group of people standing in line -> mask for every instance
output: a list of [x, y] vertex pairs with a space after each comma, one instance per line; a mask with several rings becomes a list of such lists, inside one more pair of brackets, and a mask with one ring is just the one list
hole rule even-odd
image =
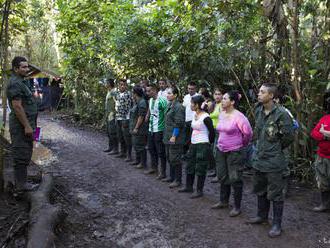
[[[285, 196], [289, 173], [288, 165], [289, 160], [284, 151], [288, 148], [293, 141], [296, 123], [289, 111], [277, 102], [277, 85], [269, 83], [265, 83], [260, 87], [255, 112], [255, 125], [253, 132], [248, 118], [238, 110], [241, 97], [238, 91], [232, 90], [224, 93], [218, 88], [214, 89], [213, 98], [206, 89], [201, 88], [198, 93], [196, 83], [192, 82], [188, 83], [188, 93], [180, 102], [180, 93], [177, 87], [169, 84], [164, 80], [159, 80], [158, 84], [152, 84], [145, 80], [134, 86], [130, 93], [126, 79], [119, 79], [116, 87], [113, 80], [107, 80], [106, 113], [107, 131], [109, 138], [109, 146], [106, 152], [119, 158], [124, 158], [138, 169], [145, 169], [145, 174], [156, 174], [158, 179], [164, 182], [168, 182], [170, 188], [181, 187], [177, 192], [184, 193], [191, 193], [191, 198], [198, 198], [203, 196], [203, 190], [208, 168], [216, 167], [216, 178], [211, 181], [220, 183], [220, 201], [211, 208], [215, 209], [228, 208], [231, 191], [233, 191], [233, 207], [229, 213], [231, 217], [240, 216], [243, 191], [243, 171], [246, 163], [249, 158], [254, 169], [253, 184], [253, 190], [257, 197], [257, 215], [248, 222], [252, 224], [261, 224], [267, 222], [271, 203], [273, 207], [273, 220], [269, 236], [274, 237], [281, 235], [281, 226]], [[326, 131], [330, 121], [330, 117], [321, 120], [312, 133], [312, 137], [320, 142], [317, 162], [316, 177], [321, 193], [322, 204], [313, 210], [318, 211], [323, 211], [330, 208], [330, 145], [330, 128]], [[182, 160], [186, 162], [186, 182], [182, 188]], [[247, 156], [247, 148], [254, 144], [253, 155]], [[150, 156], [150, 167], [147, 163], [147, 149]], [[132, 160], [132, 148], [134, 148], [136, 157]], [[196, 190], [193, 183], [197, 177]], [[169, 163], [169, 172], [166, 170]]]
[[[180, 102], [180, 93], [177, 87], [167, 84], [165, 80], [160, 80], [157, 85], [144, 80], [130, 91], [126, 80], [120, 79], [117, 84], [112, 80], [107, 81], [108, 90], [105, 102], [107, 130], [109, 138], [109, 148], [104, 151], [123, 159], [140, 169], [146, 169], [146, 174], [156, 174], [158, 179], [169, 183], [170, 188], [180, 187], [182, 183], [182, 161], [186, 161], [186, 183], [178, 192], [191, 193], [191, 198], [203, 197], [203, 189], [208, 167], [216, 166], [217, 181], [220, 181], [220, 201], [211, 208], [229, 208], [229, 198], [233, 189], [234, 205], [229, 214], [232, 218], [241, 214], [241, 204], [244, 183], [242, 177], [244, 166], [248, 159], [246, 151], [248, 146], [254, 145], [251, 162], [254, 171], [253, 182], [253, 190], [257, 197], [257, 215], [248, 222], [252, 224], [267, 223], [271, 201], [273, 208], [273, 220], [269, 236], [276, 237], [280, 235], [285, 195], [289, 173], [287, 151], [294, 138], [294, 129], [298, 127], [290, 112], [276, 101], [278, 97], [277, 86], [269, 83], [262, 84], [259, 90], [254, 116], [255, 118], [254, 133], [246, 116], [238, 110], [241, 96], [238, 91], [229, 91], [224, 94], [220, 89], [214, 89], [213, 99], [206, 89], [201, 89], [197, 94], [197, 85], [193, 82], [188, 83], [188, 94]], [[12, 73], [6, 91], [10, 108], [9, 127], [14, 168], [15, 187], [17, 192], [31, 191], [35, 187], [27, 182], [27, 168], [31, 159], [37, 119], [37, 102], [32, 93], [33, 89], [26, 79], [29, 70], [28, 61], [23, 57], [18, 56], [12, 60]], [[321, 204], [312, 210], [322, 212], [330, 209], [330, 90], [324, 96], [324, 109], [326, 113], [311, 132], [311, 136], [318, 144], [317, 157], [314, 164], [317, 185], [321, 193]], [[147, 147], [150, 154], [151, 161], [150, 166], [147, 165]], [[132, 161], [132, 148], [134, 148], [136, 157]], [[197, 176], [196, 190], [194, 192], [194, 181]], [[167, 172], [167, 162], [170, 168]]]

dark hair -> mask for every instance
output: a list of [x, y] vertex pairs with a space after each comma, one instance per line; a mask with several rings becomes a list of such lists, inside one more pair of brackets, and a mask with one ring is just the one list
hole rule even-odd
[[188, 83], [188, 85], [197, 87], [197, 84], [193, 81], [192, 81]]
[[141, 83], [146, 84], [146, 87], [149, 86], [149, 80], [145, 79], [141, 80]]
[[276, 84], [270, 83], [263, 83], [262, 86], [266, 87], [269, 93], [273, 94], [274, 99], [275, 98], [279, 96], [277, 96], [278, 92], [278, 88]]
[[127, 84], [127, 80], [125, 79], [119, 79], [118, 81], [119, 83], [122, 82], [126, 84]]
[[216, 93], [214, 92], [219, 91], [221, 93], [223, 93], [223, 90], [221, 88], [217, 87], [215, 88], [214, 88], [213, 92]]
[[110, 78], [106, 80], [106, 83], [112, 87], [115, 87], [114, 79]]
[[150, 84], [146, 87], [149, 87], [158, 91], [159, 89], [158, 85], [157, 85], [153, 83]]
[[136, 84], [133, 88], [133, 94], [135, 94], [140, 97], [143, 97], [144, 96], [144, 92], [141, 86], [137, 85]]
[[211, 98], [211, 96], [208, 90], [205, 88], [206, 89], [202, 90], [201, 94], [205, 99], [210, 98]]
[[170, 89], [171, 89], [173, 94], [178, 96], [176, 97], [179, 97], [180, 93], [179, 89], [175, 86], [171, 86]]
[[229, 97], [230, 101], [235, 101], [234, 106], [236, 108], [238, 108], [240, 99], [241, 99], [241, 95], [240, 95], [239, 91], [235, 90], [232, 90], [228, 92], [227, 93]]
[[197, 96], [193, 96], [191, 99], [191, 100], [193, 103], [198, 105], [198, 108], [204, 111], [207, 111], [207, 107], [206, 103], [205, 105], [202, 109], [202, 105], [205, 101], [205, 98], [201, 95], [195, 95]]
[[324, 110], [326, 114], [330, 114], [330, 90], [327, 90], [324, 95], [323, 104], [323, 110]]
[[12, 70], [16, 69], [14, 68], [18, 68], [20, 67], [20, 63], [23, 62], [27, 62], [27, 59], [25, 57], [17, 56], [12, 60]]
[[166, 83], [167, 83], [166, 79], [161, 79], [157, 82], [159, 83], [161, 81], [165, 82]]

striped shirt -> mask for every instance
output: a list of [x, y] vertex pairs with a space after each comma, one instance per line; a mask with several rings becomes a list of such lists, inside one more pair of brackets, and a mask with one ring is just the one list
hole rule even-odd
[[153, 133], [163, 131], [165, 126], [164, 120], [166, 108], [167, 108], [167, 100], [161, 97], [157, 97], [157, 99], [156, 100], [152, 98], [149, 101], [149, 110], [150, 114], [149, 125], [149, 131]]

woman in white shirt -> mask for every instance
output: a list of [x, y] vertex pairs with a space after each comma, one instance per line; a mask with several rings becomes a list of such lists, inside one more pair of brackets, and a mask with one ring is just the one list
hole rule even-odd
[[179, 190], [179, 192], [187, 192], [185, 193], [193, 192], [193, 186], [195, 175], [197, 175], [197, 188], [196, 193], [192, 194], [191, 198], [197, 198], [203, 196], [203, 189], [208, 166], [209, 164], [209, 155], [211, 152], [211, 144], [214, 142], [215, 132], [213, 125], [208, 113], [206, 112], [207, 106], [204, 102], [205, 102], [204, 96], [198, 95], [191, 98], [191, 110], [195, 112], [191, 125], [192, 129], [191, 140], [191, 144], [188, 151], [187, 156], [188, 161], [186, 169], [186, 186], [182, 189]]

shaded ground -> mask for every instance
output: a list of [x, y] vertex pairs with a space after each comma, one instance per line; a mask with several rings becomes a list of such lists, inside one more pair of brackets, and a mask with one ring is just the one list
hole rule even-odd
[[267, 235], [270, 226], [252, 226], [244, 223], [247, 219], [255, 214], [255, 197], [249, 192], [251, 189], [250, 176], [245, 176], [246, 185], [243, 200], [243, 214], [235, 219], [228, 216], [229, 210], [210, 210], [210, 206], [217, 201], [219, 193], [219, 184], [206, 183], [205, 198], [192, 200], [185, 194], [180, 194], [175, 190], [169, 189], [167, 184], [160, 182], [153, 176], [148, 176], [119, 159], [114, 158], [102, 152], [106, 143], [106, 135], [95, 131], [73, 127], [59, 120], [55, 120], [44, 114], [40, 119], [40, 123], [43, 128], [43, 137], [57, 160], [45, 169], [54, 173], [56, 185], [54, 196], [56, 201], [61, 202], [69, 214], [65, 222], [60, 228], [57, 240], [57, 247], [154, 247], [267, 247], [330, 247], [330, 213], [316, 214], [310, 211], [311, 207], [318, 202], [317, 193], [305, 188], [292, 187], [291, 196], [286, 203], [283, 223], [284, 231], [282, 236], [276, 239], [269, 239]]

